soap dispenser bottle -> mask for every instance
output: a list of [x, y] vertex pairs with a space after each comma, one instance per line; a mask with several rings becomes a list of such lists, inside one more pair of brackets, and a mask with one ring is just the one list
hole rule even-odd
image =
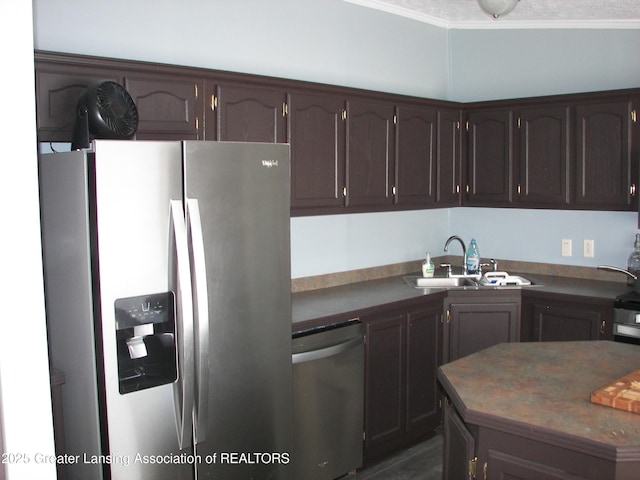
[[423, 277], [433, 277], [434, 275], [434, 265], [431, 259], [430, 254], [431, 253], [426, 253], [426, 258], [422, 265], [422, 271]]
[[[629, 255], [628, 260], [628, 271], [636, 276], [640, 275], [640, 233], [638, 233], [635, 240], [634, 245], [634, 251]], [[634, 284], [634, 281], [631, 277], [627, 277], [628, 284]]]
[[472, 275], [479, 274], [480, 256], [479, 249], [476, 240], [472, 239], [467, 250], [465, 259], [466, 265], [467, 274]]

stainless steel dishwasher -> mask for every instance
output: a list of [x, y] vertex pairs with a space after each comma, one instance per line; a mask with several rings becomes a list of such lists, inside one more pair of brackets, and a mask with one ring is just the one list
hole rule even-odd
[[293, 337], [293, 385], [294, 447], [291, 461], [295, 479], [316, 480], [332, 480], [362, 466], [363, 452], [364, 359], [364, 325], [357, 319], [346, 322], [297, 333]]

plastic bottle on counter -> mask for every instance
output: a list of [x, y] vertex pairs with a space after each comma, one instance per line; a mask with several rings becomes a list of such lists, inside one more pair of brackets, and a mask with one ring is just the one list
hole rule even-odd
[[[628, 260], [628, 271], [636, 276], [640, 276], [640, 233], [638, 233], [635, 240], [634, 245], [634, 251], [629, 255]], [[631, 285], [634, 284], [634, 280], [630, 277], [627, 277], [627, 283]]]
[[433, 277], [435, 268], [430, 256], [430, 253], [426, 253], [426, 258], [422, 265], [422, 269], [423, 277]]
[[472, 239], [467, 250], [465, 259], [467, 270], [467, 274], [474, 275], [479, 273], [480, 259], [480, 255], [478, 246], [476, 240]]

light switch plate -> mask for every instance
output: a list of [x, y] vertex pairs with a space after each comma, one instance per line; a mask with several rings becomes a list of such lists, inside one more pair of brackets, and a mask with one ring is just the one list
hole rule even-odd
[[567, 257], [571, 257], [572, 255], [572, 240], [570, 239], [562, 239], [562, 256]]

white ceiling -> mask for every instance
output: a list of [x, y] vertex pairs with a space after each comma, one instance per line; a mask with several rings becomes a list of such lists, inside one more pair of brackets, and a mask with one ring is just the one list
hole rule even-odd
[[506, 16], [495, 19], [482, 11], [475, 0], [344, 0], [351, 3], [380, 10], [446, 28], [500, 29], [517, 28], [640, 28], [640, 0], [521, 0], [514, 10]]

